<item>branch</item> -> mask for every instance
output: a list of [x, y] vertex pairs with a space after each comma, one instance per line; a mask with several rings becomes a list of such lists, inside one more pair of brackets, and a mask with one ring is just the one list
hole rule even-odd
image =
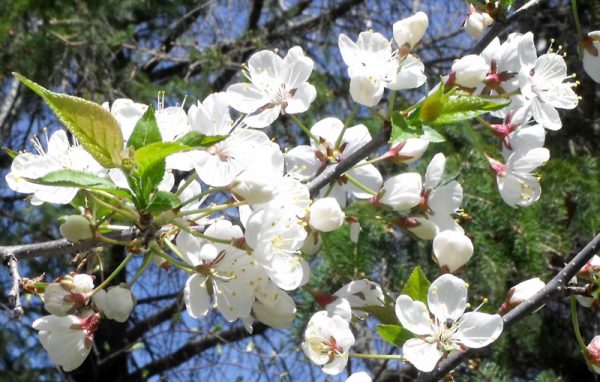
[[[550, 300], [560, 293], [565, 291], [568, 283], [578, 272], [593, 256], [600, 248], [600, 234], [598, 234], [542, 289], [530, 299], [522, 303], [502, 317], [504, 322], [504, 329], [508, 328], [544, 305]], [[452, 354], [445, 360], [441, 362], [435, 370], [427, 374], [422, 374], [419, 380], [424, 381], [436, 381], [440, 379], [464, 361], [473, 355], [478, 349], [470, 349], [466, 352], [456, 352]]]
[[184, 345], [174, 352], [144, 366], [135, 372], [129, 375], [128, 379], [133, 380], [137, 380], [146, 379], [152, 376], [180, 365], [196, 355], [219, 344], [224, 344], [264, 333], [269, 327], [261, 323], [259, 323], [254, 326], [252, 333], [247, 332], [244, 326], [239, 326], [228, 330], [213, 334], [208, 334], [201, 338], [189, 341]]
[[471, 51], [472, 54], [480, 54], [492, 40], [499, 35], [511, 24], [533, 11], [546, 0], [530, 0], [522, 6], [508, 17], [507, 18], [495, 20], [487, 33], [482, 37]]
[[[78, 243], [72, 243], [65, 239], [60, 239], [38, 243], [7, 246], [0, 246], [0, 261], [4, 263], [12, 256], [19, 260], [40, 257], [75, 253], [107, 245], [97, 240], [91, 240]], [[134, 229], [116, 232], [106, 235], [109, 238], [119, 240], [131, 240], [137, 235]]]
[[356, 151], [338, 163], [328, 167], [320, 174], [308, 183], [308, 187], [311, 195], [315, 194], [322, 188], [351, 168], [363, 159], [387, 143], [390, 137], [391, 129], [391, 125], [389, 121], [384, 121], [382, 132], [380, 132], [367, 143]]
[[11, 275], [12, 282], [12, 286], [8, 295], [8, 302], [9, 308], [11, 308], [13, 312], [13, 319], [19, 319], [23, 314], [23, 310], [21, 306], [20, 298], [20, 294], [21, 278], [18, 269], [18, 265], [17, 258], [12, 254], [8, 254], [3, 260], [3, 264], [8, 267]]

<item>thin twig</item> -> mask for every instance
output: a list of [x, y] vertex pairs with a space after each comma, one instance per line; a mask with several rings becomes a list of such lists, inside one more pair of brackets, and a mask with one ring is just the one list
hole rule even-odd
[[13, 315], [13, 319], [19, 319], [23, 314], [23, 310], [21, 306], [20, 296], [21, 278], [18, 269], [18, 262], [16, 257], [12, 254], [8, 254], [4, 259], [3, 264], [8, 267], [9, 271], [11, 275], [12, 282], [12, 286], [8, 295], [8, 306], [12, 309]]

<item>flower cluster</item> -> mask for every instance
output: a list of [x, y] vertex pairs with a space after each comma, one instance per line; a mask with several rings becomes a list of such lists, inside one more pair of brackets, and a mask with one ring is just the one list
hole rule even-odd
[[[273, 327], [289, 327], [296, 315], [296, 302], [291, 294], [301, 287], [311, 293], [322, 309], [309, 319], [302, 348], [307, 357], [329, 374], [339, 374], [346, 366], [355, 338], [350, 327], [368, 317], [393, 319], [396, 329], [409, 331], [415, 336], [397, 347], [402, 349], [401, 359], [428, 373], [451, 352], [487, 346], [502, 334], [503, 322], [501, 315], [467, 311], [467, 284], [457, 276], [475, 254], [473, 243], [461, 225], [463, 188], [459, 180], [445, 176], [447, 157], [435, 152], [423, 175], [411, 166], [409, 172], [394, 171], [386, 180], [376, 165], [380, 160], [408, 165], [421, 159], [432, 143], [444, 138], [432, 127], [476, 117], [498, 140], [503, 162], [486, 156], [497, 180], [502, 199], [510, 206], [529, 206], [540, 198], [541, 188], [535, 171], [549, 159], [549, 151], [543, 147], [547, 130], [561, 129], [558, 109], [574, 109], [578, 103], [563, 57], [551, 51], [538, 57], [531, 33], [509, 35], [503, 44], [496, 37], [480, 55], [468, 55], [457, 60], [446, 77], [422, 99], [404, 111], [395, 110], [396, 91], [420, 88], [426, 81], [425, 68], [414, 52], [430, 24], [426, 14], [421, 12], [393, 24], [391, 40], [380, 33], [364, 30], [355, 41], [342, 33], [337, 42], [348, 71], [350, 96], [358, 105], [347, 119], [327, 115], [308, 127], [298, 118], [317, 98], [317, 90], [309, 81], [315, 63], [297, 46], [290, 48], [283, 57], [267, 49], [253, 54], [244, 66], [245, 82], [237, 83], [188, 107], [165, 107], [162, 99], [157, 109], [122, 98], [101, 106], [73, 97], [68, 100], [88, 108], [92, 127], [85, 125], [85, 118], [66, 118], [76, 107], [57, 114], [75, 137], [71, 143], [62, 129], [48, 137], [46, 147], [34, 138], [35, 153], [23, 152], [16, 155], [6, 181], [13, 190], [31, 195], [31, 203], [73, 204], [82, 213], [69, 216], [59, 230], [71, 243], [90, 240], [126, 246], [129, 254], [101, 284], [95, 287], [91, 275], [72, 274], [43, 285], [44, 308], [51, 314], [33, 322], [42, 343], [53, 360], [67, 371], [77, 368], [89, 354], [94, 335], [102, 317], [125, 323], [136, 303], [130, 288], [154, 260], [162, 267], [176, 267], [187, 274], [183, 296], [188, 315], [199, 319], [206, 316], [214, 306], [227, 322], [241, 321], [249, 332], [255, 320]], [[317, 259], [323, 236], [340, 229], [348, 230], [351, 244], [358, 244], [363, 216], [355, 216], [354, 203], [358, 201], [415, 239], [432, 241], [432, 256], [441, 274], [431, 285], [419, 267], [407, 283], [422, 283], [393, 296], [380, 285], [367, 279], [351, 281], [331, 295], [308, 287], [311, 261]], [[362, 105], [392, 131], [390, 141], [383, 154], [371, 159], [362, 150], [374, 140], [366, 125], [352, 122]], [[308, 142], [284, 149], [267, 134], [269, 127], [286, 114], [306, 134]], [[531, 298], [545, 286], [537, 277], [512, 287], [498, 312], [503, 314]], [[492, 19], [488, 13], [472, 8], [464, 26], [472, 35], [481, 35]], [[129, 284], [110, 285], [135, 255], [145, 258]], [[584, 65], [594, 78], [598, 43], [585, 40]], [[141, 234], [131, 241], [120, 241], [106, 233], [126, 228]], [[319, 190], [309, 184], [331, 168], [343, 170], [326, 180]], [[390, 92], [386, 113], [375, 109], [384, 98], [385, 88]], [[43, 94], [55, 94], [24, 78], [26, 85]], [[579, 275], [595, 279], [595, 262]], [[371, 381], [367, 373], [356, 373], [348, 381]], [[53, 110], [61, 108], [48, 98]], [[175, 174], [183, 176], [177, 185]]]

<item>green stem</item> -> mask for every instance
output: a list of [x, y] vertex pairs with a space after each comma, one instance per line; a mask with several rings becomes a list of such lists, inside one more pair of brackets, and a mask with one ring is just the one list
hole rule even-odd
[[239, 202], [230, 203], [207, 208], [196, 209], [187, 211], [179, 211], [178, 216], [184, 217], [182, 216], [192, 215], [200, 213], [206, 213], [209, 215], [213, 213], [232, 208], [238, 207], [242, 205], [246, 204], [246, 201], [237, 201]]
[[388, 109], [387, 118], [390, 120], [394, 111], [394, 110], [396, 95], [397, 92], [395, 90], [391, 92], [388, 104]]
[[183, 207], [209, 194], [228, 190], [228, 187], [213, 187], [205, 191], [193, 196], [186, 200], [181, 203], [177, 208], [181, 209]]
[[580, 332], [579, 324], [577, 314], [577, 302], [575, 296], [571, 296], [571, 314], [572, 322], [576, 338], [584, 356], [587, 356], [588, 352], [587, 348], [584, 342]]
[[375, 359], [394, 360], [404, 360], [404, 357], [401, 355], [387, 355], [371, 354], [349, 353], [349, 357], [355, 358], [368, 359]]
[[126, 241], [118, 240], [110, 238], [104, 236], [100, 236], [99, 239], [101, 241], [108, 244], [115, 245], [119, 245], [121, 246], [128, 247], [133, 243], [130, 241]]
[[138, 218], [132, 211], [121, 209], [106, 202], [94, 195], [94, 192], [89, 192], [88, 194], [94, 201], [115, 212], [135, 222], [139, 219]]
[[127, 284], [128, 284], [130, 288], [145, 271], [149, 266], [152, 262], [152, 252], [149, 252], [149, 253], [145, 255], [142, 265], [138, 269], [133, 277]]
[[334, 149], [338, 149], [341, 144], [344, 134], [347, 128], [351, 122], [354, 118], [360, 107], [360, 104], [356, 104], [352, 110], [350, 114], [344, 122], [344, 124], [342, 129], [338, 135], [336, 139]]
[[193, 267], [185, 263], [179, 262], [181, 261], [176, 260], [170, 256], [156, 244], [151, 248], [157, 253], [158, 257], [159, 256], [169, 263], [170, 264], [175, 266], [176, 267], [186, 271], [194, 271]]
[[581, 24], [579, 18], [577, 5], [577, 1], [575, 0], [571, 0], [572, 10], [576, 28], [578, 36], [580, 36], [582, 35], [582, 31]]
[[184, 224], [182, 224], [176, 221], [173, 221], [174, 226], [175, 225], [182, 230], [196, 237], [197, 237], [213, 242], [224, 244], [231, 244], [231, 240], [221, 239], [208, 236], [194, 230]]
[[374, 195], [378, 194], [374, 191], [365, 186], [357, 180], [347, 174], [345, 174], [345, 176], [348, 180], [349, 181], [363, 191], [367, 193], [369, 193], [373, 195]]
[[175, 193], [175, 195], [179, 196], [186, 188], [198, 178], [198, 175], [196, 171], [194, 171], [186, 180], [184, 184], [180, 187], [179, 187]]
[[163, 240], [162, 242], [174, 253], [181, 259], [185, 261], [185, 258], [180, 251], [171, 241], [167, 240]]
[[298, 125], [303, 132], [307, 134], [307, 136], [311, 139], [317, 144], [319, 144], [319, 141], [304, 124], [300, 119], [293, 114], [289, 114], [290, 118]]
[[90, 292], [88, 296], [90, 297], [92, 296], [100, 290], [104, 289], [126, 266], [129, 261], [133, 258], [134, 254], [130, 252], [127, 256], [119, 265], [101, 284]]

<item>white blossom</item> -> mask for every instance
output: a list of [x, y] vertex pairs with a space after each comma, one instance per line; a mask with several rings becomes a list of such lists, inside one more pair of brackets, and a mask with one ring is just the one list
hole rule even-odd
[[[564, 82], [569, 78], [565, 61], [561, 56], [555, 53], [547, 53], [530, 62], [533, 56], [523, 62], [518, 76], [520, 89], [522, 94], [521, 99], [525, 112], [534, 118], [536, 122], [551, 130], [558, 130], [563, 126], [556, 108], [567, 109], [574, 109], [578, 103], [578, 99], [573, 89], [574, 83]], [[520, 57], [527, 57], [531, 52], [525, 53], [520, 50]]]
[[442, 268], [446, 267], [451, 274], [462, 268], [469, 260], [472, 256], [474, 248], [470, 239], [465, 235], [463, 233], [451, 230], [446, 230], [437, 234], [433, 241], [433, 251], [435, 259], [439, 266]]
[[389, 207], [396, 211], [400, 211], [407, 210], [418, 205], [421, 201], [422, 181], [420, 174], [416, 173], [405, 173], [389, 178], [383, 185], [381, 192], [380, 192], [375, 201]]
[[37, 154], [27, 152], [18, 154], [13, 160], [10, 171], [5, 178], [9, 187], [16, 192], [32, 194], [31, 203], [35, 205], [40, 205], [45, 202], [56, 204], [66, 204], [72, 201], [78, 191], [78, 188], [70, 187], [46, 186], [29, 182], [25, 178], [38, 179], [51, 172], [61, 170], [75, 170], [87, 172], [102, 177], [106, 171], [101, 165], [96, 162], [90, 154], [79, 145], [71, 145], [64, 130], [58, 130], [49, 137], [45, 151], [39, 139], [33, 139], [33, 144]]
[[595, 374], [600, 374], [600, 335], [593, 338], [586, 348], [587, 350], [587, 354], [585, 354], [588, 364]]
[[305, 341], [301, 344], [305, 354], [311, 361], [320, 366], [325, 373], [334, 375], [342, 372], [348, 361], [348, 354], [349, 348], [354, 344], [355, 339], [349, 327], [349, 322], [338, 316], [329, 316], [326, 311], [319, 311], [312, 316], [308, 323], [305, 333]]
[[416, 12], [418, 13], [394, 23], [393, 30], [394, 39], [398, 46], [401, 48], [406, 45], [410, 50], [422, 39], [429, 24], [428, 16], [423, 12]]
[[42, 317], [34, 321], [32, 325], [34, 329], [38, 330], [39, 339], [49, 356], [57, 365], [62, 366], [65, 372], [72, 371], [81, 365], [87, 357], [91, 349], [93, 340], [93, 334], [99, 323], [99, 319], [94, 315], [83, 318], [71, 315], [60, 317], [52, 315]]
[[92, 239], [94, 236], [89, 220], [85, 217], [80, 215], [70, 215], [63, 224], [60, 225], [59, 229], [61, 233], [65, 238], [71, 242], [76, 243], [87, 240]]
[[470, 7], [469, 12], [463, 24], [463, 26], [470, 35], [474, 37], [481, 37], [487, 29], [494, 21], [488, 13], [478, 11], [471, 3]]
[[600, 83], [600, 30], [588, 33], [583, 39], [582, 43], [583, 51], [583, 67], [585, 71], [595, 82]]
[[484, 58], [478, 55], [468, 55], [459, 59], [453, 64], [451, 69], [455, 79], [455, 83], [463, 87], [470, 88], [474, 88], [482, 83], [490, 69]]
[[531, 298], [546, 285], [540, 278], [533, 278], [522, 282], [514, 286], [508, 290], [505, 301], [503, 303], [500, 308], [500, 311], [504, 313], [515, 307], [525, 301]]
[[379, 33], [368, 31], [359, 34], [358, 40], [354, 42], [344, 34], [339, 34], [338, 43], [343, 60], [348, 66], [348, 73], [351, 80], [350, 85], [350, 93], [354, 101], [366, 106], [375, 106], [381, 99], [385, 88], [396, 90], [416, 88], [422, 85], [426, 79], [423, 64], [411, 55], [401, 57], [397, 52], [393, 50], [389, 40]]
[[424, 372], [430, 372], [445, 354], [454, 350], [463, 350], [467, 348], [480, 348], [486, 346], [499, 337], [503, 328], [502, 318], [497, 314], [492, 315], [478, 312], [472, 312], [464, 313], [467, 306], [467, 287], [464, 281], [450, 274], [446, 274], [441, 276], [431, 284], [428, 294], [428, 308], [422, 301], [413, 301], [407, 294], [397, 297], [395, 311], [403, 327], [415, 334], [417, 338], [407, 340], [403, 346], [403, 354], [406, 360], [413, 364], [416, 368]]
[[512, 153], [505, 164], [490, 158], [489, 157], [490, 166], [497, 177], [497, 183], [502, 198], [510, 207], [523, 206], [529, 206], [538, 200], [541, 194], [541, 189], [538, 178], [533, 174], [536, 169], [546, 163], [549, 158], [549, 151], [544, 148], [533, 148], [535, 149], [519, 151]]
[[[266, 282], [266, 276], [260, 266], [245, 252], [230, 245], [219, 243], [211, 243], [203, 239], [197, 238], [185, 232], [181, 232], [177, 237], [176, 243], [182, 254], [186, 263], [194, 267], [195, 271], [188, 279], [184, 291], [184, 300], [188, 312], [192, 317], [199, 318], [204, 317], [210, 309], [211, 292], [217, 308], [227, 321], [233, 321], [240, 318], [249, 316], [255, 296], [255, 290], [261, 282]], [[243, 236], [241, 229], [226, 220], [219, 220], [205, 230], [206, 236], [224, 240], [232, 240]]]
[[307, 110], [316, 97], [316, 88], [307, 82], [315, 63], [304, 54], [300, 47], [296, 46], [291, 48], [283, 59], [273, 52], [265, 50], [253, 54], [248, 61], [247, 69], [244, 73], [251, 83], [239, 83], [229, 86], [226, 92], [231, 106], [238, 111], [249, 114], [244, 120], [245, 124], [251, 127], [260, 128], [266, 127], [275, 121], [280, 113], [287, 114], [301, 113]]
[[128, 318], [135, 305], [135, 301], [129, 287], [119, 285], [109, 288], [104, 301], [104, 306], [102, 311], [107, 318], [112, 319], [118, 322], [125, 322]]
[[336, 199], [331, 197], [326, 197], [316, 201], [310, 206], [309, 215], [309, 225], [315, 230], [322, 232], [330, 232], [340, 228], [343, 224], [345, 217], [345, 215]]
[[266, 203], [273, 199], [277, 193], [277, 187], [281, 177], [276, 177], [257, 169], [249, 169], [251, 170], [246, 170], [236, 177], [231, 186], [231, 189], [234, 194], [242, 200], [244, 200], [251, 204]]
[[[296, 168], [296, 176], [308, 179], [314, 177], [320, 169], [330, 164], [335, 164], [354, 153], [358, 149], [371, 140], [371, 136], [366, 126], [360, 124], [346, 129], [339, 145], [335, 145], [339, 135], [343, 130], [344, 123], [336, 118], [326, 118], [317, 122], [311, 129], [312, 134], [321, 141], [317, 144], [311, 140], [311, 146], [303, 145], [298, 146], [287, 152], [285, 159], [288, 170]], [[375, 191], [381, 187], [382, 181], [381, 175], [375, 166], [361, 161], [334, 182], [329, 194], [337, 199], [340, 206], [345, 207], [348, 193], [356, 198], [365, 199], [372, 197], [372, 194], [354, 184], [349, 178], [360, 183], [368, 189]], [[327, 186], [320, 191], [323, 197], [327, 191]]]

